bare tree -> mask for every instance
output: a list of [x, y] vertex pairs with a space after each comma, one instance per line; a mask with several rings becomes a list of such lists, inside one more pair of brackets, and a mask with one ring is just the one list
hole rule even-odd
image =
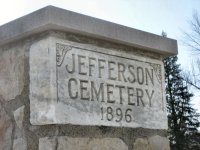
[[193, 51], [199, 54], [200, 52], [200, 20], [199, 16], [200, 17], [198, 13], [196, 12], [194, 12], [193, 15], [192, 20], [190, 22], [191, 27], [192, 31], [191, 33], [184, 32], [185, 35], [187, 40], [186, 43], [189, 46], [193, 49]]
[[197, 11], [193, 13], [193, 16], [191, 22], [190, 20], [191, 32], [184, 32], [185, 38], [185, 40], [184, 40], [187, 46], [189, 46], [192, 50], [192, 54], [193, 62], [192, 62], [190, 71], [185, 71], [185, 73], [183, 75], [184, 80], [192, 86], [198, 90], [200, 90], [200, 57], [199, 59], [200, 53], [200, 16], [197, 12]]

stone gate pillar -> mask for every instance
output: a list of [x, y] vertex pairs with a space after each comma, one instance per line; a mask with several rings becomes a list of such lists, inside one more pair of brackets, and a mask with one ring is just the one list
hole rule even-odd
[[169, 142], [167, 138], [167, 121], [164, 82], [164, 71], [162, 59], [164, 57], [177, 54], [177, 44], [176, 40], [171, 39], [152, 34], [102, 20], [79, 14], [51, 6], [48, 6], [4, 25], [0, 27], [0, 149], [7, 150], [109, 150], [169, 150]]

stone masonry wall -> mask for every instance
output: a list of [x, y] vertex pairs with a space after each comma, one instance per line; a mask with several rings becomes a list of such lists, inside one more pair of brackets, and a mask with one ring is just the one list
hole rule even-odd
[[84, 43], [89, 43], [93, 45], [97, 45], [103, 47], [111, 47], [119, 50], [134, 51], [136, 55], [145, 55], [148, 57], [160, 59], [160, 56], [155, 54], [145, 53], [140, 50], [133, 49], [133, 48], [88, 38], [87, 37], [83, 37], [68, 33], [62, 33], [54, 31], [43, 33], [20, 41], [2, 46], [0, 50], [0, 150], [102, 150], [169, 150], [169, 144], [166, 130], [158, 130], [138, 128], [109, 127], [101, 126], [91, 126], [69, 125], [51, 125], [35, 126], [30, 123], [30, 113], [29, 90], [29, 48], [34, 43], [49, 35], [73, 41]]

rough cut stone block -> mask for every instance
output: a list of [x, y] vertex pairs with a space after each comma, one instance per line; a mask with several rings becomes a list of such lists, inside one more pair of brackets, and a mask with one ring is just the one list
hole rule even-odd
[[133, 150], [150, 150], [148, 140], [145, 138], [140, 138], [136, 139], [134, 143], [134, 147]]
[[0, 102], [0, 150], [10, 150], [12, 146], [12, 131], [13, 125], [10, 118], [6, 113], [4, 108], [2, 106]]
[[167, 138], [156, 135], [157, 136], [153, 136], [148, 139], [150, 147], [150, 150], [170, 150], [169, 144], [169, 140]]
[[156, 135], [157, 136], [153, 136], [148, 138], [139, 138], [135, 140], [133, 150], [170, 150], [169, 144], [169, 140], [167, 138]]
[[24, 107], [26, 106], [21, 106], [21, 107], [14, 111], [14, 118], [19, 129], [20, 128], [21, 130], [22, 127], [24, 115]]
[[104, 138], [100, 139], [90, 138], [73, 138], [62, 136], [64, 137], [60, 137], [48, 138], [49, 137], [41, 138], [39, 141], [39, 150], [55, 150], [55, 147], [57, 147], [57, 150], [128, 150], [128, 146], [120, 139], [116, 138]]
[[59, 39], [59, 38], [50, 37], [33, 44], [30, 49], [30, 97], [31, 123], [35, 125], [52, 124], [66, 124], [89, 125], [123, 126], [128, 127], [140, 127], [158, 129], [167, 129], [167, 121], [165, 105], [164, 86], [164, 73], [162, 61], [139, 56], [135, 55], [134, 52], [123, 52], [118, 50], [98, 47], [87, 44], [82, 44]]
[[17, 138], [19, 139], [15, 139], [13, 145], [13, 150], [27, 150], [26, 143], [24, 139], [22, 138]]
[[50, 137], [52, 138], [48, 137], [50, 138], [46, 137], [44, 138], [40, 138], [39, 141], [39, 150], [55, 150], [57, 145], [57, 141], [55, 140], [58, 140], [54, 137]]
[[24, 85], [24, 48], [20, 46], [16, 46], [16, 47], [5, 50], [0, 49], [0, 95], [2, 95], [5, 100], [9, 100], [13, 99], [22, 92]]

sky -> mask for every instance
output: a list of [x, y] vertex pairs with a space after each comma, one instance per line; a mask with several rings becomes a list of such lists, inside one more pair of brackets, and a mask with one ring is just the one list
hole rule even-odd
[[[190, 63], [192, 56], [190, 48], [186, 47], [184, 43], [184, 38], [183, 31], [190, 32], [190, 25], [189, 23], [192, 18], [192, 14], [196, 11], [200, 13], [200, 0], [1, 0], [0, 11], [0, 26], [8, 22], [30, 13], [48, 5], [52, 5], [69, 10], [98, 18], [120, 24], [141, 30], [160, 35], [163, 30], [167, 33], [168, 38], [172, 38], [178, 40], [179, 62], [183, 70], [189, 68], [191, 64]], [[200, 113], [200, 93], [196, 93], [196, 95], [193, 101], [195, 108], [199, 108]]]

